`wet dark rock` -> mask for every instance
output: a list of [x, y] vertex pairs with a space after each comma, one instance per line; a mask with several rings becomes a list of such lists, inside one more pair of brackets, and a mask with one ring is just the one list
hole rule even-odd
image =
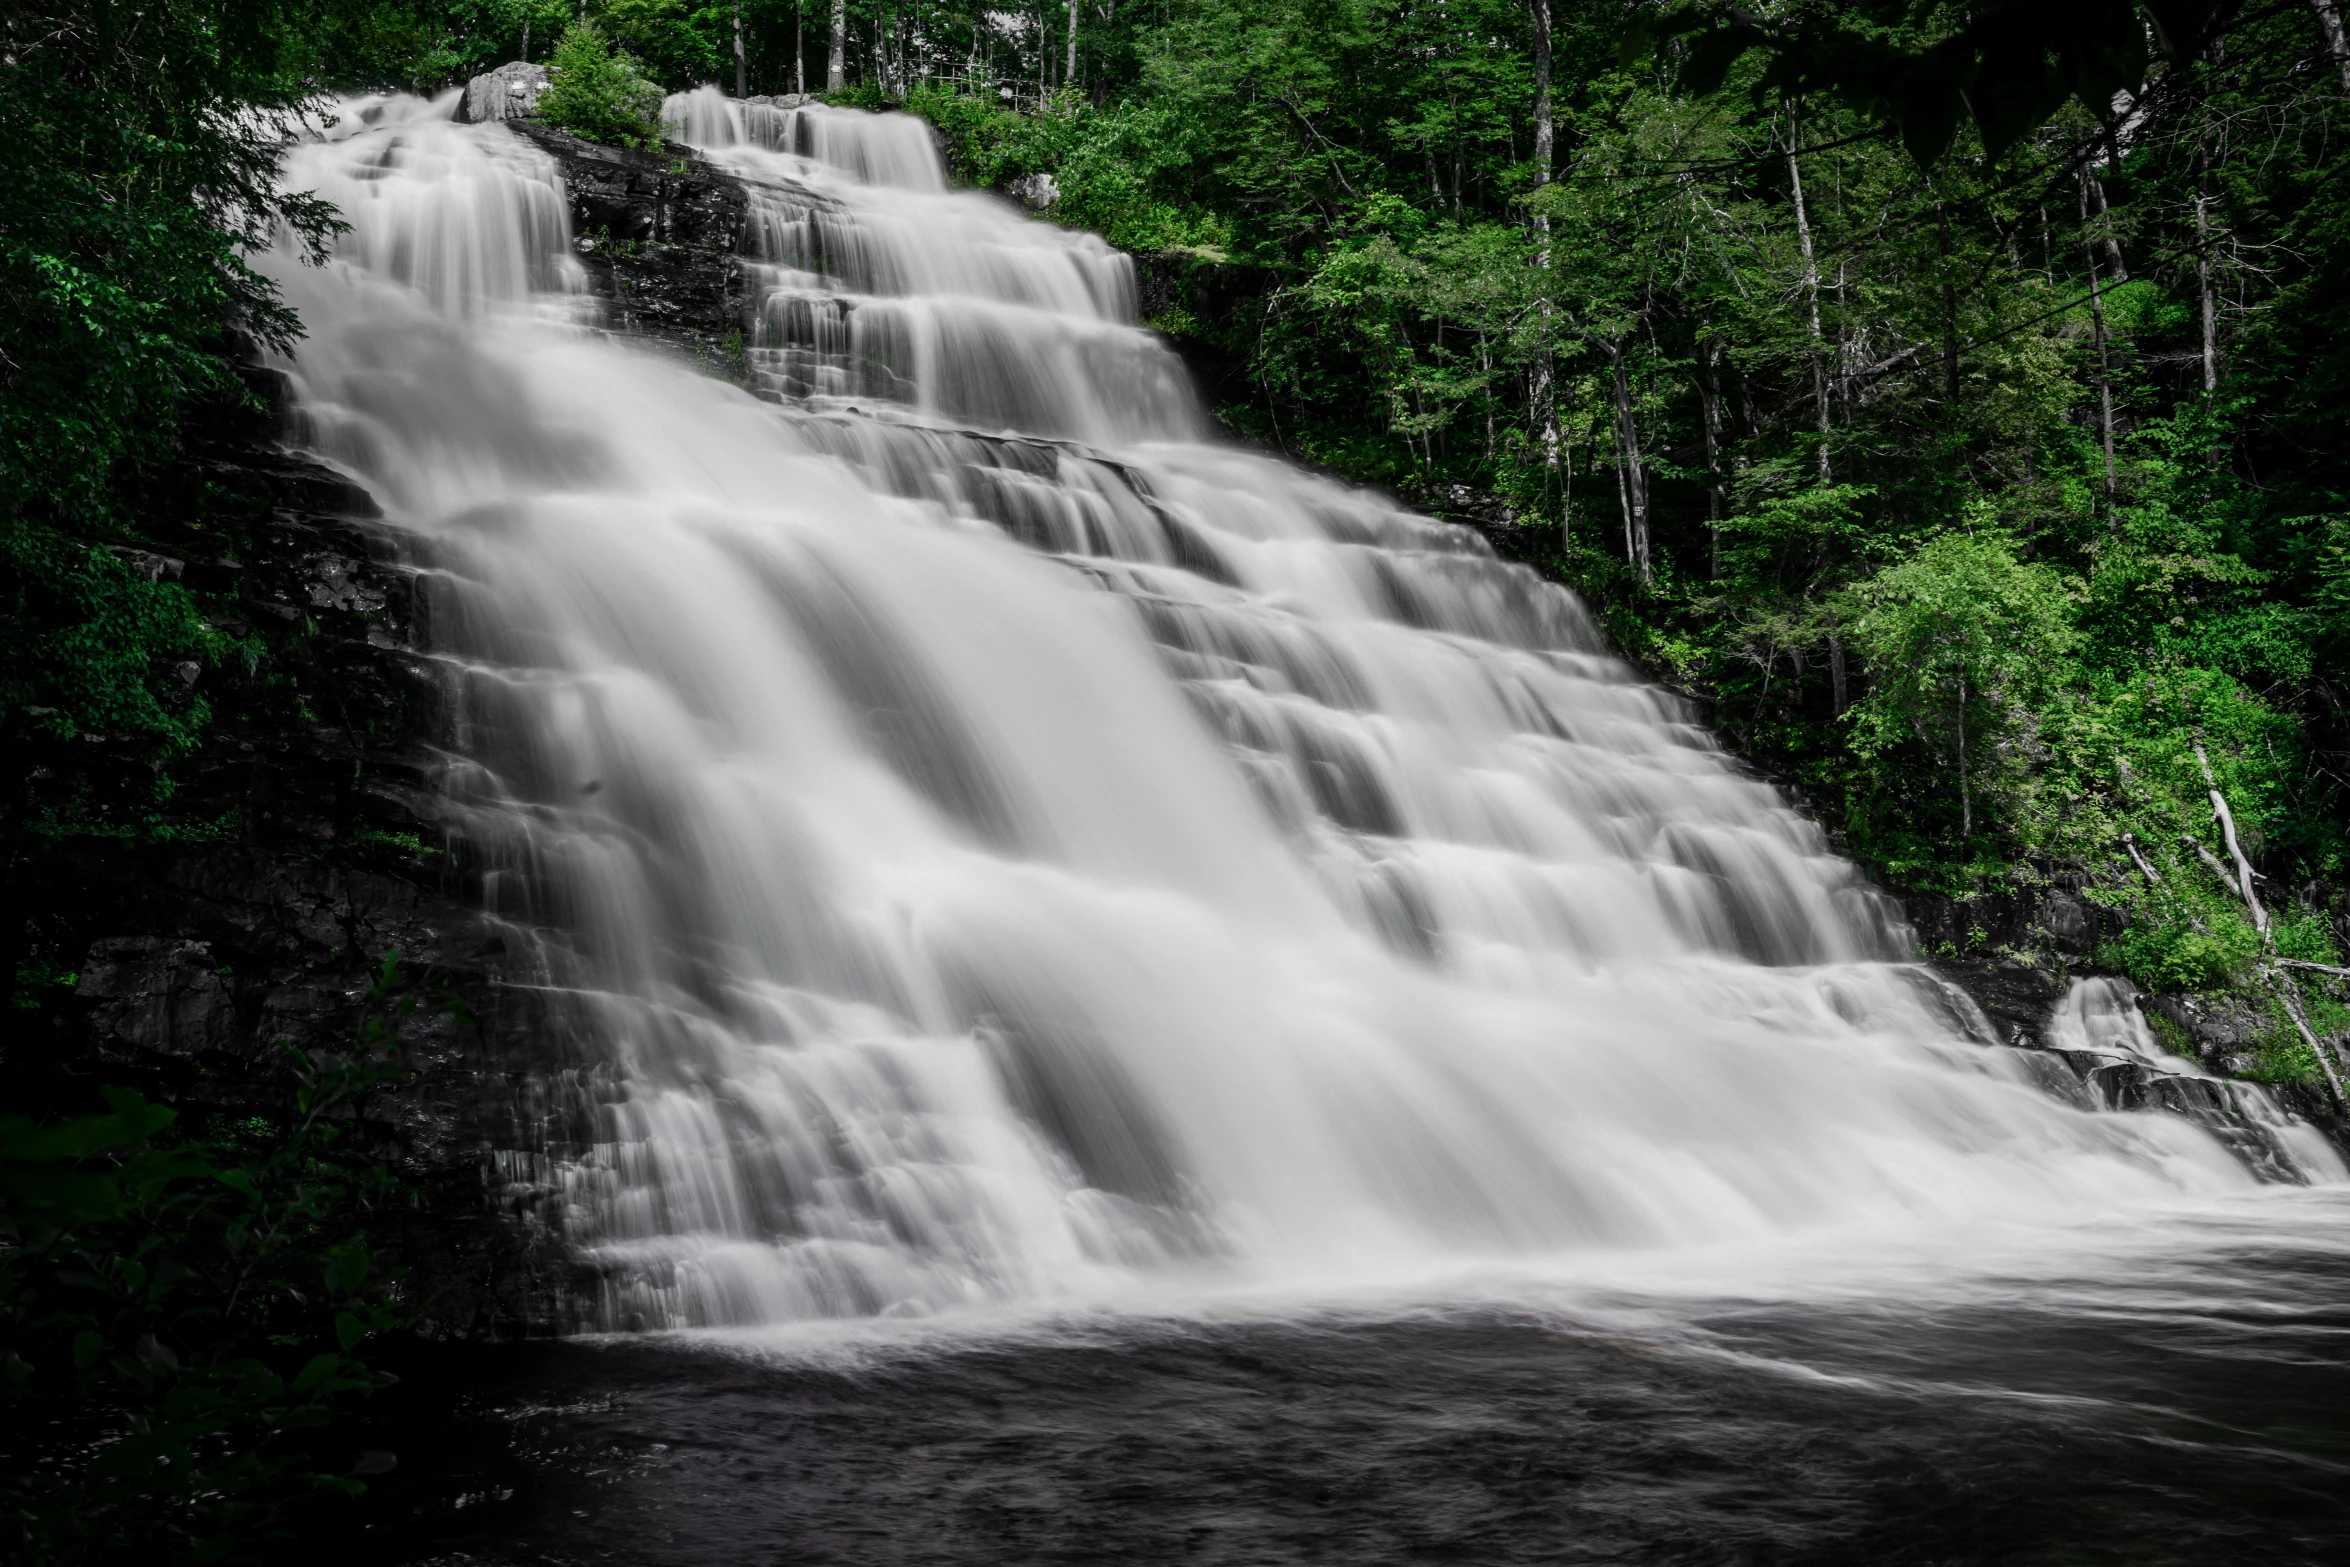
[[78, 973], [75, 993], [89, 1009], [90, 1036], [98, 1057], [112, 1063], [136, 1063], [143, 1053], [189, 1061], [228, 1052], [247, 1041], [237, 1024], [232, 987], [215, 965], [209, 944], [178, 937], [134, 936], [102, 939], [93, 944]]
[[[1902, 899], [1932, 970], [1962, 990], [1982, 1011], [2000, 1042], [2060, 1059], [2101, 1107], [2116, 1110], [2157, 1110], [2192, 1118], [2229, 1144], [2255, 1171], [2281, 1178], [2270, 1145], [2234, 1110], [2223, 1081], [2155, 1070], [2116, 1056], [2055, 1048], [2047, 1029], [2054, 1008], [2074, 979], [2112, 971], [2097, 961], [2102, 944], [2128, 927], [2127, 916], [2074, 890], [1957, 898], [1913, 893]], [[2212, 996], [2161, 994], [2137, 998], [2157, 1043], [2223, 1079], [2257, 1079], [2267, 1063], [2259, 1050], [2280, 1026], [2256, 996], [2237, 993]], [[2321, 1083], [2261, 1083], [2264, 1090], [2280, 1107], [2316, 1126], [2350, 1158], [2350, 1122]]]
[[2231, 1058], [2251, 1062], [2255, 1046], [2277, 1025], [2264, 1012], [2238, 996], [2204, 997], [2189, 995], [2162, 995], [2149, 998], [2144, 1006], [2151, 1017], [2162, 1019], [2209, 1066]]
[[1557, 566], [1563, 536], [1556, 526], [1521, 522], [1516, 507], [1501, 497], [1458, 483], [1411, 495], [1406, 498], [1431, 515], [1468, 525], [1476, 530], [1502, 559], [1547, 571]]
[[749, 200], [744, 182], [702, 161], [690, 148], [672, 142], [657, 152], [601, 146], [533, 121], [516, 121], [511, 128], [557, 160], [571, 201], [575, 253], [586, 272], [590, 290], [603, 304], [604, 326], [617, 333], [652, 338], [682, 350], [704, 368], [740, 381], [746, 375], [741, 349], [752, 325], [743, 259]]
[[2127, 915], [2073, 890], [2054, 888], [2041, 891], [1983, 894], [1960, 899], [1932, 893], [1906, 893], [1901, 900], [1922, 947], [1927, 951], [1976, 952], [1997, 949], [2040, 955], [2057, 962], [2089, 962], [2104, 943], [2128, 928]]
[[1133, 253], [1138, 320], [1163, 331], [1211, 410], [1230, 404], [1261, 401], [1261, 393], [1251, 380], [1245, 354], [1234, 349], [1254, 336], [1243, 324], [1247, 309], [1264, 287], [1264, 272], [1230, 262], [1212, 252], [1189, 248]]
[[431, 970], [476, 1021], [422, 1010], [399, 1030], [409, 1078], [374, 1095], [358, 1131], [416, 1193], [395, 1243], [428, 1332], [494, 1335], [543, 1319], [557, 1260], [544, 1234], [506, 1208], [501, 1153], [527, 1138], [518, 1088], [546, 1030], [532, 992], [505, 984], [463, 845], [449, 830], [438, 793], [441, 679], [418, 645], [423, 607], [370, 498], [344, 476], [277, 445], [275, 418], [224, 408], [201, 422], [190, 452], [150, 498], [143, 553], [168, 565], [213, 625], [241, 645], [229, 658], [182, 668], [180, 683], [212, 710], [192, 752], [173, 761], [166, 795], [154, 759], [122, 735], [36, 740], [22, 761], [29, 806], [81, 824], [20, 861], [7, 893], [53, 982], [21, 997], [0, 1055], [0, 1098], [64, 1112], [94, 1101], [98, 1085], [129, 1085], [178, 1107], [185, 1127], [277, 1112], [291, 1102], [299, 1050], [345, 1050], [357, 1041], [371, 971], [392, 951], [410, 971]]
[[2106, 971], [2095, 961], [2102, 944], [2128, 927], [2128, 917], [2071, 889], [2053, 889], [1958, 898], [1932, 893], [1907, 893], [1899, 898], [1920, 949], [1934, 969], [1966, 992], [1991, 1020], [2003, 1043], [2040, 1048], [2049, 1014], [2075, 976]]
[[2050, 1013], [2063, 995], [2072, 976], [2063, 971], [2010, 957], [1988, 956], [1934, 958], [1931, 967], [1972, 999], [1990, 1023], [2000, 1043], [2027, 1048], [2041, 1048]]

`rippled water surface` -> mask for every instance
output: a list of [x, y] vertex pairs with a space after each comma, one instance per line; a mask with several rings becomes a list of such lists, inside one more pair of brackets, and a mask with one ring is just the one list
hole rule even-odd
[[1129, 1314], [822, 1337], [603, 1341], [531, 1347], [469, 1375], [459, 1415], [416, 1418], [397, 1496], [382, 1500], [375, 1530], [400, 1562], [717, 1563], [1307, 1562], [2342, 1562], [2350, 1555], [2350, 1205], [2337, 1194], [2302, 1194], [2256, 1206], [2084, 1233], [2060, 1248], [1983, 1238], [1974, 1270], [1903, 1256], [1785, 1258], [1785, 1276], [1734, 1296], [1708, 1295], [1695, 1275], [1644, 1287], [1459, 1281], [1481, 1304], [1437, 1305], [1397, 1297], [1341, 1312], [1232, 1299], [1158, 1316]]

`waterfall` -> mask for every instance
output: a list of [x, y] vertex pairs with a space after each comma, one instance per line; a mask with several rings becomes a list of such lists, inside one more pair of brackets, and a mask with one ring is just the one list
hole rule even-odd
[[[1564, 1263], [1602, 1249], [1744, 1246], [1818, 1232], [1925, 1231], [1962, 1218], [2039, 1221], [2250, 1187], [2249, 1167], [2195, 1121], [2068, 1104], [1908, 954], [1900, 921], [1809, 824], [1612, 655], [1578, 602], [1454, 527], [1207, 436], [1177, 360], [1138, 326], [1127, 258], [944, 181], [924, 126], [904, 116], [736, 105], [708, 90], [670, 100], [669, 124], [752, 190], [752, 393], [599, 334], [569, 258], [559, 169], [514, 133], [407, 100], [293, 150], [286, 179], [338, 202], [352, 228], [327, 268], [269, 263], [310, 332], [290, 365], [301, 441], [370, 486], [424, 580], [454, 713], [447, 790], [493, 907], [559, 1007], [536, 1176], [560, 1191], [563, 1230], [596, 1279], [585, 1320], [613, 1326], [735, 1324], [1069, 1300], [1155, 1278], [1329, 1281], [1488, 1261]], [[2333, 1155], [2304, 1138], [2272, 1175], [2341, 1180]]]

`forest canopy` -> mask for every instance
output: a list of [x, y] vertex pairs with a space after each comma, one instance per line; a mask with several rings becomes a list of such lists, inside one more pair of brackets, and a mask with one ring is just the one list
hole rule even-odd
[[1695, 702], [1734, 749], [1799, 793], [1849, 851], [1899, 886], [1953, 893], [2077, 883], [2140, 913], [2141, 971], [2209, 985], [2229, 978], [2240, 909], [2198, 858], [2217, 843], [2193, 746], [2199, 735], [2272, 886], [2292, 890], [2286, 940], [2323, 951], [2339, 885], [2350, 516], [2338, 410], [2350, 379], [2344, 141], [2350, 62], [2334, 0], [1910, 6], [1851, 0], [1774, 11], [1553, 0], [1099, 0], [1005, 8], [922, 0], [285, 0], [130, 9], [89, 3], [18, 8], [7, 24], [6, 130], [33, 173], [0, 196], [10, 637], [8, 734], [106, 725], [178, 744], [201, 719], [163, 672], [230, 651], [106, 547], [137, 473], [169, 458], [175, 408], [225, 391], [224, 355], [298, 331], [242, 262], [275, 226], [331, 244], [334, 215], [269, 188], [275, 116], [329, 89], [443, 90], [504, 59], [550, 60], [584, 21], [660, 85], [811, 93], [929, 116], [968, 182], [1054, 176], [1053, 221], [1095, 229], [1145, 259], [1156, 326], [1186, 349], [1229, 430], [1441, 511], [1512, 521], [1519, 544], [1580, 591], [1634, 660]]

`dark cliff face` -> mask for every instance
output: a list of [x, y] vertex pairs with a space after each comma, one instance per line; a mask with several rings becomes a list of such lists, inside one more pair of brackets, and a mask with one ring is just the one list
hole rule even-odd
[[742, 349], [750, 328], [742, 251], [748, 236], [748, 197], [742, 182], [701, 161], [682, 145], [672, 144], [659, 153], [600, 146], [533, 121], [518, 120], [509, 127], [559, 162], [570, 198], [574, 253], [586, 271], [590, 290], [602, 301], [606, 327], [616, 333], [650, 338], [682, 350], [705, 367], [729, 379], [744, 379]]
[[398, 1221], [397, 1245], [430, 1329], [469, 1333], [509, 1332], [536, 1316], [558, 1261], [495, 1171], [498, 1151], [524, 1138], [506, 1084], [518, 1081], [532, 1027], [528, 994], [501, 987], [460, 844], [444, 829], [437, 785], [439, 678], [423, 648], [418, 601], [370, 497], [340, 474], [278, 445], [276, 417], [248, 409], [213, 409], [201, 418], [182, 463], [157, 479], [131, 560], [137, 570], [179, 581], [236, 651], [210, 666], [182, 665], [178, 676], [213, 709], [196, 749], [159, 767], [121, 735], [43, 742], [26, 775], [27, 815], [52, 825], [21, 844], [9, 892], [29, 917], [30, 956], [51, 981], [19, 996], [0, 1063], [0, 1092], [10, 1105], [75, 1109], [102, 1084], [129, 1085], [177, 1105], [185, 1127], [281, 1110], [293, 1093], [298, 1050], [348, 1050], [357, 1039], [371, 971], [392, 952], [408, 971], [433, 970], [474, 1019], [422, 1013], [400, 1029], [410, 1080], [369, 1103], [362, 1134], [407, 1180], [419, 1202]]
[[[288, 418], [277, 376], [247, 372], [263, 407], [202, 411], [183, 460], [154, 484], [137, 546], [121, 551], [139, 570], [181, 582], [241, 654], [183, 675], [214, 711], [197, 748], [160, 771], [122, 736], [52, 742], [32, 761], [28, 806], [80, 824], [20, 857], [15, 902], [31, 913], [35, 964], [52, 978], [16, 1010], [0, 1068], [7, 1103], [74, 1108], [103, 1084], [128, 1084], [177, 1105], [187, 1126], [282, 1108], [295, 1089], [293, 1050], [346, 1049], [357, 1039], [370, 974], [387, 954], [434, 976], [467, 1013], [423, 1012], [400, 1029], [411, 1080], [369, 1103], [365, 1133], [418, 1198], [395, 1241], [428, 1332], [488, 1337], [558, 1322], [568, 1266], [557, 1235], [536, 1218], [541, 1191], [522, 1175], [545, 1140], [532, 1089], [556, 1034], [534, 988], [505, 983], [510, 961], [491, 937], [465, 843], [445, 819], [440, 790], [443, 683], [430, 652], [429, 611], [371, 497], [349, 479], [285, 446]], [[572, 197], [575, 249], [609, 331], [662, 344], [729, 378], [743, 378], [745, 188], [678, 147], [652, 154], [600, 147], [526, 121], [512, 127], [559, 160]]]

